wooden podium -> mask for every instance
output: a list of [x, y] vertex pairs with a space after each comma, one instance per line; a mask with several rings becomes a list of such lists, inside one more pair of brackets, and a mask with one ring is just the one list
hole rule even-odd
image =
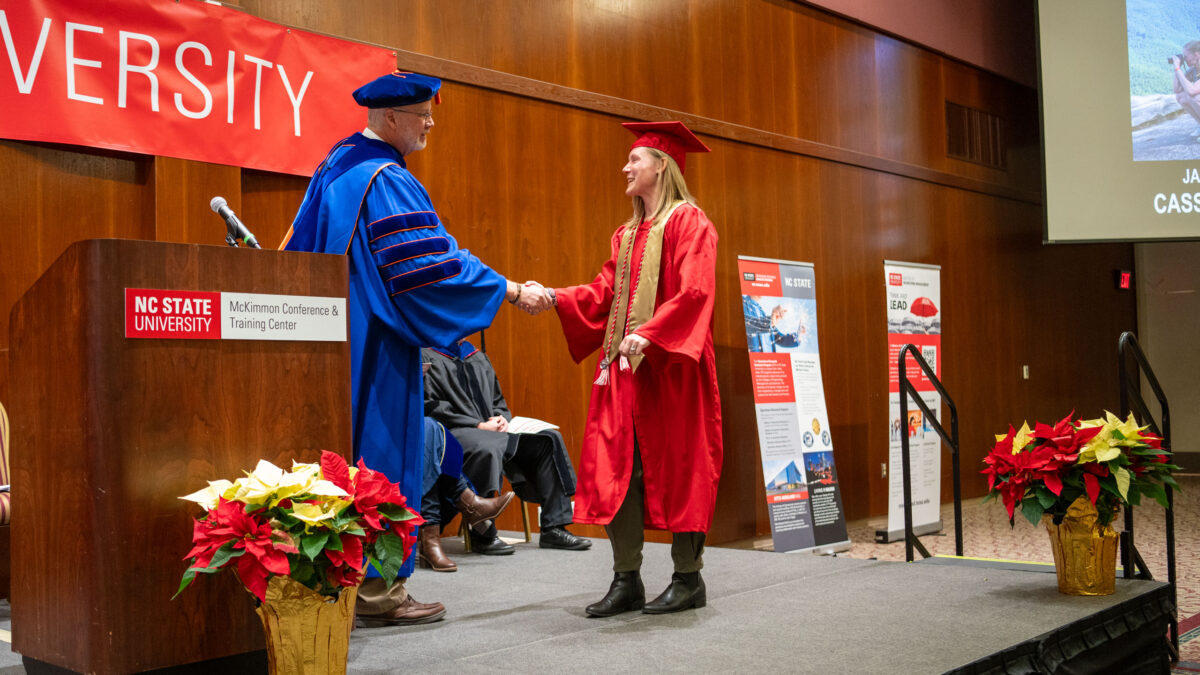
[[321, 448], [349, 454], [351, 446], [349, 342], [125, 338], [125, 288], [187, 290], [346, 298], [348, 277], [347, 259], [337, 256], [126, 240], [88, 240], [71, 245], [19, 301], [11, 314], [12, 532], [12, 647], [31, 664], [99, 674], [141, 672], [224, 658], [228, 664], [265, 648], [253, 599], [231, 572], [201, 576], [174, 601], [199, 506], [179, 499], [217, 478], [235, 479], [263, 458], [289, 469], [293, 460], [316, 461]]

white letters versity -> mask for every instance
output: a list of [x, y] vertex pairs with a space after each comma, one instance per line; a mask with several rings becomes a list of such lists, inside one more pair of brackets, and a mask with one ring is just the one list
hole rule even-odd
[[308, 71], [300, 89], [299, 95], [294, 95], [283, 65], [279, 64], [278, 69], [283, 83], [293, 107], [294, 125], [294, 133], [297, 137], [301, 136], [299, 108], [305, 92], [314, 72]]
[[66, 62], [67, 90], [67, 98], [102, 105], [104, 102], [102, 98], [78, 94], [75, 87], [75, 65], [87, 67], [100, 68], [102, 64], [98, 61], [75, 59], [74, 34], [76, 30], [103, 34], [103, 28], [70, 22], [66, 22], [65, 58]]
[[[159, 56], [159, 44], [152, 36], [124, 31], [119, 31], [120, 52], [119, 61], [118, 107], [127, 108], [127, 78], [129, 71], [144, 74], [150, 82], [150, 106], [152, 111], [159, 112], [158, 93], [158, 80], [153, 71], [158, 66]], [[145, 66], [133, 66], [128, 63], [128, 43], [131, 38], [143, 41], [151, 45], [151, 58]]]
[[254, 97], [254, 129], [258, 130], [262, 128], [260, 121], [261, 117], [260, 96], [261, 92], [262, 68], [265, 67], [270, 68], [274, 66], [271, 62], [254, 57], [247, 54], [244, 59], [256, 64], [256, 71]]
[[30, 62], [28, 74], [23, 76], [20, 71], [16, 50], [4, 10], [0, 10], [0, 30], [3, 34], [5, 45], [17, 85], [19, 93], [29, 94], [36, 76], [48, 37], [51, 21], [48, 17], [44, 19], [36, 48]]
[[182, 115], [194, 119], [201, 119], [207, 117], [211, 111], [213, 102], [209, 89], [192, 74], [185, 66], [183, 62], [183, 55], [189, 49], [196, 49], [202, 52], [205, 66], [212, 66], [211, 53], [205, 45], [192, 41], [186, 41], [180, 45], [176, 53], [175, 65], [178, 71], [194, 86], [202, 93], [205, 103], [203, 108], [199, 113], [188, 110], [183, 104], [183, 96], [177, 92], [173, 95], [176, 108]]

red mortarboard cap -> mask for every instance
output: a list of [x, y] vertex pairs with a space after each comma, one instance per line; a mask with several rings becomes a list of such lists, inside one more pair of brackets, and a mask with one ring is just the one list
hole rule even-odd
[[669, 121], [665, 122], [629, 122], [621, 124], [638, 136], [630, 148], [650, 147], [664, 152], [674, 159], [682, 172], [685, 167], [685, 155], [690, 152], [710, 152], [711, 150], [702, 142], [681, 121]]
[[396, 107], [420, 103], [431, 99], [440, 104], [440, 94], [441, 80], [434, 77], [397, 70], [380, 77], [358, 88], [353, 94], [355, 101], [361, 106], [369, 108], [379, 108]]

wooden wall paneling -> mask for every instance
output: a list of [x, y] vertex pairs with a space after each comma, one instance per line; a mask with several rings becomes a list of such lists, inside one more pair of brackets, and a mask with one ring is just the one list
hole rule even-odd
[[822, 64], [832, 71], [824, 80], [829, 86], [828, 91], [818, 91], [812, 101], [811, 114], [821, 117], [831, 116], [829, 131], [832, 135], [813, 140], [847, 150], [874, 156], [878, 155], [878, 140], [877, 136], [879, 108], [874, 36], [866, 31], [843, 30], [838, 27], [834, 31], [830, 50]]
[[[1020, 362], [1029, 355], [1022, 355], [1020, 318], [1026, 301], [1017, 282], [1006, 287], [999, 279], [1019, 277], [1017, 252], [1029, 245], [1024, 239], [1029, 227], [1002, 217], [993, 205], [965, 193], [950, 191], [945, 197], [948, 205], [944, 233], [955, 236], [955, 244], [947, 251], [942, 278], [944, 384], [956, 402], [960, 416], [961, 478], [965, 495], [981, 495], [984, 483], [978, 472], [992, 434], [1004, 432], [1019, 400], [1033, 391], [1018, 391]], [[949, 483], [949, 456], [943, 453], [943, 493]]]
[[[738, 152], [726, 141], [712, 140], [713, 153], [694, 157], [688, 178], [703, 209], [715, 204], [720, 215], [710, 214], [719, 234], [717, 280], [737, 280], [737, 255], [787, 257], [780, 249], [778, 239], [769, 236], [784, 231], [790, 215], [779, 210], [773, 196], [775, 189], [774, 170], [783, 157], [762, 148], [745, 148]], [[714, 344], [719, 359], [735, 361], [738, 365], [731, 370], [726, 366], [726, 375], [746, 375], [746, 381], [717, 380], [722, 392], [722, 414], [724, 458], [717, 505], [719, 514], [709, 535], [711, 541], [716, 542], [739, 538], [758, 530], [758, 503], [765, 498], [757, 435], [757, 424], [752, 396], [749, 392], [745, 334], [739, 288], [726, 282], [723, 286], [733, 294], [717, 296], [714, 311]]]
[[835, 457], [843, 487], [843, 504], [848, 520], [864, 516], [879, 509], [879, 461], [886, 461], [886, 447], [881, 453], [878, 440], [880, 426], [886, 424], [886, 370], [880, 365], [886, 361], [885, 320], [880, 247], [872, 234], [879, 231], [878, 223], [879, 177], [848, 167], [822, 164], [816, 176], [823, 199], [818, 222], [824, 236], [821, 254], [816, 259], [818, 336], [822, 352], [822, 370]]
[[837, 71], [838, 30], [832, 20], [806, 20], [798, 18], [796, 22], [796, 44], [793, 58], [797, 67], [793, 86], [798, 92], [795, 100], [796, 114], [796, 125], [781, 132], [796, 138], [806, 138], [818, 143], [835, 144], [839, 128], [844, 115], [840, 114], [836, 97], [842, 81]]
[[1042, 190], [1042, 177], [1043, 173], [1041, 139], [1040, 116], [1029, 112], [1038, 109], [1039, 105], [1038, 95], [1036, 91], [1019, 88], [1010, 88], [1004, 95], [1005, 105], [1002, 110], [1009, 151], [1008, 156], [1008, 182], [1021, 190], [1038, 191]]
[[242, 214], [241, 171], [238, 167], [161, 156], [152, 158], [154, 171], [153, 178], [155, 233], [154, 239], [166, 242], [226, 245], [224, 240], [226, 229], [223, 221], [210, 207], [211, 198], [223, 196], [232, 210], [238, 214]]
[[879, 116], [879, 151], [882, 155], [912, 164], [934, 167], [941, 166], [945, 153], [945, 120], [941, 71], [942, 59], [907, 43], [881, 36], [875, 42]]
[[[800, 19], [794, 16], [785, 21], [771, 21], [767, 23], [769, 33], [766, 39], [766, 46], [770, 51], [765, 57], [771, 71], [769, 80], [761, 90], [753, 93], [747, 104], [755, 106], [760, 98], [769, 100], [770, 116], [766, 123], [783, 134], [794, 136], [811, 137], [798, 131], [801, 105], [811, 94], [809, 83], [804, 82], [800, 75], [803, 59], [798, 56], [808, 47], [800, 42]], [[688, 109], [694, 109], [694, 102]]]
[[[482, 20], [474, 2], [409, 2], [397, 5], [375, 1], [331, 8], [320, 0], [296, 3], [263, 0], [245, 3], [247, 10], [273, 21], [300, 21], [299, 27], [397, 48], [401, 67], [461, 82], [615, 112], [639, 119], [684, 119], [705, 131], [745, 141], [788, 145], [790, 150], [850, 162], [866, 162], [873, 168], [905, 174], [919, 168], [878, 152], [875, 47], [882, 36], [856, 24], [792, 3], [698, 3], [631, 0], [614, 12], [608, 3], [574, 3], [573, 12], [562, 14], [566, 1], [514, 0], [486, 13], [487, 21], [511, 29], [483, 31], [472, 28]], [[742, 121], [749, 110], [763, 105], [760, 86], [748, 91], [746, 82], [760, 82], [761, 73], [773, 73], [767, 87], [813, 90], [801, 115], [816, 120], [821, 130], [815, 135], [777, 128], [748, 126]], [[760, 39], [743, 43], [721, 27], [744, 24], [750, 33], [761, 36], [768, 26], [796, 23], [798, 36], [809, 32], [818, 46], [811, 51], [795, 51], [798, 67], [791, 81], [781, 81], [775, 68], [762, 62], [771, 57]], [[511, 72], [498, 70], [517, 35], [538, 37], [521, 42], [538, 46], [526, 63], [518, 64]], [[537, 63], [572, 64], [552, 70], [578, 76], [578, 81], [540, 80]], [[970, 185], [976, 170], [966, 169], [969, 180], [923, 167], [922, 179]], [[1000, 98], [1022, 87], [989, 75]], [[1017, 198], [1039, 201], [1040, 183], [1020, 189]], [[1005, 186], [1013, 182], [1013, 175], [1001, 173], [990, 178]], [[512, 15], [534, 17], [519, 25], [510, 23]], [[921, 130], [907, 127], [902, 135], [917, 136]], [[688, 63], [677, 55], [693, 53], [698, 56]], [[362, 15], [382, 17], [380, 21], [359, 21]], [[735, 49], [720, 48], [724, 40], [733, 40]], [[922, 124], [936, 122], [914, 114]], [[723, 120], [721, 111], [728, 109], [731, 117]], [[987, 183], [967, 189], [989, 189]], [[908, 54], [921, 51], [905, 45]]]
[[[70, 243], [82, 239], [103, 237], [152, 238], [153, 228], [152, 202], [148, 188], [148, 158], [122, 153], [80, 149], [57, 145], [0, 140], [0, 165], [11, 167], [0, 193], [0, 247], [0, 351], [9, 349], [9, 314], [14, 304]], [[8, 369], [0, 369], [0, 401], [8, 401]]]
[[258, 239], [263, 248], [277, 249], [291, 225], [302, 201], [309, 181], [307, 177], [272, 173], [243, 169], [241, 173], [240, 193], [242, 206], [237, 212], [247, 227]]

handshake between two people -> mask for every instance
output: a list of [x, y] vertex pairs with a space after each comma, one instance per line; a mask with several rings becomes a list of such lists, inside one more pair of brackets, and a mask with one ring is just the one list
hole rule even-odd
[[[538, 282], [531, 280], [519, 285], [509, 279], [506, 300], [533, 316], [557, 306], [557, 299], [553, 290], [545, 287]], [[624, 336], [619, 346], [618, 353], [626, 357], [643, 354], [650, 341], [634, 332]], [[504, 421], [493, 418], [480, 425], [480, 428], [493, 428], [483, 426], [483, 424], [497, 424]], [[780, 317], [787, 311], [777, 307]], [[772, 315], [772, 326], [778, 317]]]
[[538, 282], [531, 280], [519, 285], [510, 280], [508, 284], [508, 292], [506, 296], [509, 302], [531, 315], [536, 315], [554, 307], [556, 303], [552, 290], [548, 289]]

